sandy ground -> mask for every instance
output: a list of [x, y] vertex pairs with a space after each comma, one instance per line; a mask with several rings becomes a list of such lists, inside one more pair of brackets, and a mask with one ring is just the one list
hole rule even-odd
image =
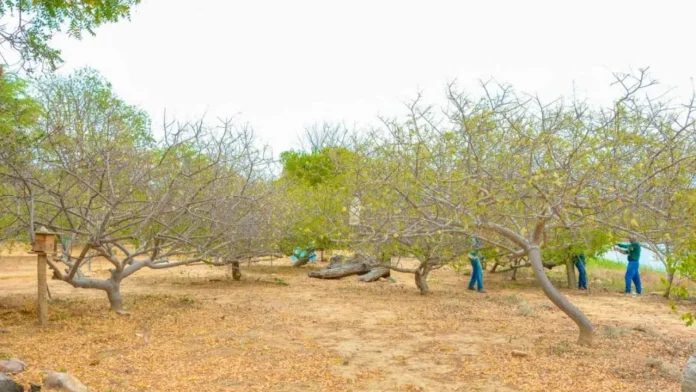
[[[305, 276], [311, 266], [295, 270], [288, 261], [243, 266], [243, 281], [231, 281], [228, 269], [198, 266], [159, 271], [142, 271], [124, 282], [122, 291], [131, 316], [125, 317], [110, 313], [104, 292], [76, 289], [60, 281], [51, 281], [50, 326], [41, 330], [35, 325], [36, 265], [34, 257], [0, 257], [0, 357], [19, 357], [27, 363], [29, 369], [15, 378], [23, 383], [38, 382], [42, 368], [71, 372], [96, 391], [577, 391], [679, 391], [679, 372], [692, 351], [696, 330], [686, 327], [663, 298], [652, 295], [632, 297], [597, 288], [586, 294], [573, 290], [562, 291], [591, 318], [598, 330], [593, 348], [575, 346], [577, 327], [547, 300], [528, 275], [511, 284], [504, 276], [486, 274], [487, 295], [465, 290], [468, 277], [446, 268], [435, 271], [430, 280], [432, 295], [420, 296], [410, 275], [395, 273], [393, 282], [358, 283], [353, 276], [339, 281], [321, 281]], [[95, 263], [92, 274], [103, 277], [107, 265]], [[510, 355], [514, 349], [530, 354], [521, 358]], [[680, 310], [695, 310], [692, 303], [680, 304]]]

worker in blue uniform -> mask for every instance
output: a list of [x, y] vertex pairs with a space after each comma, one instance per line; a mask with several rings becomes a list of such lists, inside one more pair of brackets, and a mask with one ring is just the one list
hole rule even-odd
[[470, 290], [474, 290], [476, 286], [477, 291], [481, 293], [485, 293], [483, 281], [483, 270], [481, 262], [483, 257], [479, 254], [478, 250], [481, 246], [480, 240], [475, 237], [471, 241], [473, 246], [473, 250], [468, 255], [472, 268], [472, 273], [468, 288]]
[[587, 290], [587, 277], [585, 265], [586, 261], [584, 252], [581, 252], [573, 256], [573, 260], [574, 264], [577, 269], [579, 274], [578, 281], [578, 289], [583, 290]]
[[630, 237], [628, 243], [623, 242], [617, 244], [620, 252], [627, 255], [628, 264], [625, 276], [625, 293], [631, 294], [632, 290], [632, 282], [635, 286], [636, 292], [639, 296], [642, 292], [641, 280], [639, 271], [640, 263], [641, 248], [640, 244], [634, 236]]

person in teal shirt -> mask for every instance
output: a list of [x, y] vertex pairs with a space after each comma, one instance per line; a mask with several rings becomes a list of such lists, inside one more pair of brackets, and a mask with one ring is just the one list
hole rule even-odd
[[575, 266], [578, 270], [579, 275], [578, 284], [578, 289], [587, 290], [587, 277], [585, 265], [586, 261], [585, 260], [585, 254], [582, 252], [573, 256], [573, 261]]
[[474, 250], [470, 252], [468, 256], [472, 267], [472, 273], [468, 288], [470, 290], [474, 290], [475, 285], [477, 290], [477, 291], [481, 293], [485, 293], [483, 282], [483, 271], [481, 262], [482, 260], [482, 256], [480, 256], [478, 250], [481, 246], [480, 240], [475, 237], [470, 241], [473, 246]]
[[316, 261], [316, 256], [313, 246], [310, 246], [304, 249], [298, 247], [294, 251], [293, 255], [290, 256], [290, 259], [295, 262], [302, 261], [312, 262]]
[[639, 263], [641, 251], [641, 246], [635, 237], [631, 236], [629, 239], [629, 243], [618, 243], [617, 245], [622, 253], [627, 254], [628, 264], [625, 276], [625, 293], [631, 294], [632, 283], [636, 286], [636, 293], [640, 295], [642, 293], [642, 289], [639, 268]]

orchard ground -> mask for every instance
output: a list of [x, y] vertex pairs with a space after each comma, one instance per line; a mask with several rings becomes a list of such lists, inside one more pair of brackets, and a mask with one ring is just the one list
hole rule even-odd
[[[106, 296], [102, 291], [77, 289], [58, 281], [50, 281], [50, 326], [42, 330], [35, 325], [36, 257], [16, 254], [0, 256], [0, 357], [18, 357], [27, 363], [28, 370], [15, 378], [22, 383], [39, 382], [42, 369], [68, 371], [96, 391], [579, 391], [679, 391], [679, 373], [695, 346], [696, 330], [685, 326], [663, 297], [649, 293], [660, 289], [660, 274], [644, 270], [645, 294], [639, 298], [618, 293], [623, 285], [623, 269], [589, 265], [590, 293], [561, 289], [565, 294], [591, 318], [597, 328], [595, 344], [591, 349], [575, 345], [577, 327], [545, 298], [528, 271], [520, 272], [513, 283], [506, 274], [485, 274], [487, 294], [465, 290], [469, 277], [445, 267], [430, 274], [431, 295], [420, 296], [410, 274], [392, 273], [393, 280], [359, 284], [354, 276], [338, 281], [311, 280], [305, 273], [321, 264], [295, 270], [287, 259], [244, 266], [242, 281], [233, 281], [225, 268], [200, 265], [169, 270], [143, 271], [124, 281], [122, 291], [130, 317], [119, 316], [109, 311]], [[94, 262], [92, 275], [106, 277], [107, 262]], [[556, 285], [563, 286], [563, 266], [550, 273]], [[696, 309], [694, 302], [682, 301], [679, 310]], [[525, 352], [528, 356], [512, 356], [513, 351]]]

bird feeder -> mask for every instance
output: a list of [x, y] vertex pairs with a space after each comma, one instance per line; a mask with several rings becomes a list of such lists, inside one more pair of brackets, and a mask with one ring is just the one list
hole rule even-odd
[[55, 248], [56, 244], [55, 242], [56, 234], [48, 230], [42, 226], [35, 233], [35, 240], [32, 249], [32, 253], [55, 253]]
[[362, 207], [360, 200], [356, 195], [353, 199], [350, 205], [349, 212], [349, 226], [360, 226], [360, 218]]

